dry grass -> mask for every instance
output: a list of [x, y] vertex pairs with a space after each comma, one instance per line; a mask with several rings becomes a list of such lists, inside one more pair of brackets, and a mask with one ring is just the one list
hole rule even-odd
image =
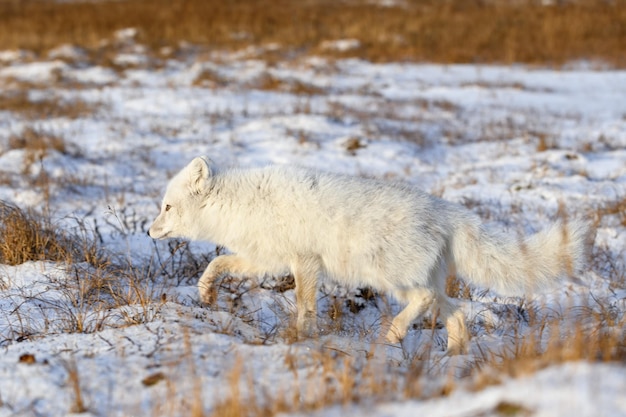
[[[381, 375], [380, 363], [376, 364], [334, 349], [311, 350], [309, 359], [314, 362], [310, 378], [302, 378], [300, 383], [277, 388], [271, 393], [266, 390], [258, 390], [253, 381], [255, 377], [249, 372], [245, 372], [242, 359], [237, 361], [228, 376], [228, 381], [230, 396], [218, 402], [212, 409], [211, 416], [235, 416], [268, 417], [283, 413], [310, 412], [332, 405], [347, 405], [366, 400], [370, 401], [392, 398], [399, 389], [396, 385], [398, 374], [389, 379]], [[298, 355], [289, 353], [285, 358], [285, 364], [293, 373], [294, 378], [299, 379]]]
[[[396, 367], [371, 359], [375, 352], [369, 352], [363, 358], [354, 353], [321, 347], [319, 351], [311, 350], [307, 360], [314, 363], [308, 371], [311, 376], [271, 392], [255, 390], [254, 376], [246, 373], [241, 360], [237, 362], [228, 377], [230, 396], [219, 401], [212, 410], [211, 416], [236, 416], [269, 417], [286, 413], [305, 413], [335, 405], [359, 404], [365, 401], [369, 404], [406, 399], [423, 399], [449, 395], [453, 391], [458, 389], [477, 390], [499, 383], [508, 378], [526, 375], [550, 366], [573, 361], [614, 362], [626, 364], [626, 335], [624, 318], [618, 321], [603, 312], [603, 308], [599, 306], [571, 310], [573, 316], [544, 320], [500, 350], [485, 348], [461, 372], [465, 377], [460, 379], [455, 375], [459, 370], [456, 365], [448, 365], [430, 357], [430, 353], [426, 351], [420, 356], [416, 356], [407, 367]], [[297, 364], [299, 360], [296, 354], [290, 354], [285, 357], [285, 362], [292, 370], [297, 380], [299, 371]], [[585, 322], [576, 319], [577, 314], [593, 319]], [[516, 404], [500, 404], [503, 410], [508, 407], [519, 408]]]
[[[127, 2], [24, 2], [12, 1], [0, 3], [0, 44], [5, 48], [20, 48], [42, 52], [64, 43], [77, 44], [96, 52], [102, 49], [102, 39], [109, 39], [115, 30], [131, 27], [139, 29], [139, 41], [153, 47], [155, 51], [164, 46], [176, 48], [184, 41], [221, 49], [238, 49], [253, 45], [279, 44], [279, 55], [308, 52], [339, 56], [357, 56], [376, 61], [402, 60], [444, 62], [481, 62], [559, 64], [578, 59], [596, 59], [618, 66], [626, 66], [626, 10], [625, 1], [579, 0], [546, 7], [535, 1], [497, 1], [433, 0], [400, 2], [395, 6], [379, 6], [375, 2], [316, 0], [280, 0], [269, 3], [250, 0], [224, 1], [208, 0], [136, 0]], [[336, 39], [357, 39], [360, 46], [343, 52], [321, 47], [322, 42]], [[270, 48], [273, 55], [277, 55], [277, 48]]]
[[76, 236], [64, 231], [53, 224], [49, 217], [37, 213], [33, 210], [23, 210], [18, 207], [0, 200], [0, 263], [11, 265], [21, 264], [28, 261], [35, 261], [48, 260], [57, 262], [72, 263], [85, 262], [96, 266], [105, 265], [107, 261], [98, 245], [94, 241], [82, 236]]
[[[77, 151], [67, 144], [64, 138], [55, 134], [31, 127], [27, 127], [19, 134], [11, 135], [8, 140], [8, 149], [13, 150], [20, 149], [24, 150], [23, 168], [22, 173], [27, 174], [34, 163], [42, 161], [46, 157], [52, 152], [56, 152], [66, 155], [76, 155]], [[34, 185], [44, 188], [49, 187], [47, 173], [42, 169]]]
[[89, 103], [79, 99], [64, 100], [59, 97], [52, 96], [36, 100], [30, 99], [27, 86], [22, 86], [23, 88], [8, 90], [3, 91], [0, 97], [0, 111], [8, 111], [17, 114], [28, 120], [42, 120], [50, 118], [58, 118], [63, 117], [71, 119], [76, 119], [94, 114], [102, 105]]
[[26, 127], [20, 135], [13, 135], [9, 137], [8, 146], [9, 149], [25, 149], [27, 152], [40, 155], [40, 157], [45, 157], [51, 149], [63, 154], [67, 154], [68, 150], [65, 141], [62, 137], [51, 134], [45, 132], [31, 127]]
[[253, 82], [253, 88], [268, 91], [279, 91], [288, 92], [292, 94], [305, 96], [319, 94], [323, 94], [324, 90], [296, 79], [290, 80], [281, 79], [276, 77], [271, 74], [266, 72]]
[[79, 372], [76, 363], [73, 361], [65, 362], [65, 366], [67, 374], [67, 383], [72, 393], [73, 401], [70, 410], [73, 413], [86, 413], [88, 410], [84, 400], [82, 387], [81, 384]]
[[618, 224], [626, 227], [626, 197], [621, 196], [616, 199], [608, 202], [603, 205], [596, 210], [595, 215], [598, 223], [606, 216], [616, 219]]
[[[101, 247], [95, 232], [91, 232], [80, 220], [75, 219], [76, 226], [71, 232], [53, 222], [49, 213], [40, 213], [34, 210], [23, 210], [11, 204], [0, 201], [0, 264], [17, 265], [32, 261], [49, 261], [58, 263], [67, 273], [62, 279], [49, 276], [48, 290], [57, 292], [60, 296], [48, 297], [45, 291], [35, 298], [43, 317], [49, 317], [42, 329], [30, 325], [28, 317], [24, 316], [20, 321], [22, 327], [13, 329], [14, 337], [26, 338], [45, 331], [49, 324], [66, 333], [88, 333], [100, 331], [113, 323], [131, 325], [148, 322], [154, 319], [161, 305], [166, 301], [166, 297], [154, 283], [158, 272], [150, 265], [140, 268], [135, 267], [130, 259]], [[21, 315], [19, 306], [13, 313]]]

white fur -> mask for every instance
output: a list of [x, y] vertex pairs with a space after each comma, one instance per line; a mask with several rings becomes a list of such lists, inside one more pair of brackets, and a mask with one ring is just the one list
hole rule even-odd
[[486, 230], [477, 216], [460, 206], [435, 197], [404, 183], [337, 175], [299, 168], [274, 166], [258, 169], [217, 171], [208, 157], [200, 157], [195, 159], [169, 182], [163, 201], [161, 211], [148, 232], [154, 238], [180, 237], [195, 240], [208, 240], [228, 248], [234, 255], [219, 256], [212, 261], [199, 281], [200, 296], [206, 302], [211, 302], [212, 281], [225, 274], [252, 275], [293, 273], [295, 278], [299, 334], [314, 335], [316, 327], [316, 289], [318, 277], [322, 275], [349, 286], [365, 285], [393, 295], [408, 305], [393, 321], [386, 337], [395, 343], [404, 337], [411, 322], [434, 306], [448, 329], [448, 353], [458, 353], [466, 350], [469, 338], [462, 313], [445, 293], [445, 281], [449, 272], [457, 272], [472, 283], [491, 288], [503, 294], [521, 294], [550, 286], [559, 276], [579, 270], [583, 261], [586, 224], [577, 220], [555, 225], [530, 237], [498, 235]]

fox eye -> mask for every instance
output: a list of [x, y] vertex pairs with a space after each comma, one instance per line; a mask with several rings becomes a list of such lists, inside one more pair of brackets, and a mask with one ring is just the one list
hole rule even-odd
[[172, 208], [171, 205], [170, 206], [169, 204], [165, 206], [165, 210], [166, 212], [170, 210]]

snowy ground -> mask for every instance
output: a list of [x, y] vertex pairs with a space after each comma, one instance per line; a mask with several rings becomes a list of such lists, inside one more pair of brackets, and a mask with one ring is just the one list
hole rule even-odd
[[[626, 367], [622, 364], [564, 363], [476, 392], [463, 388], [466, 371], [489, 351], [505, 347], [531, 326], [528, 310], [541, 305], [538, 315], [562, 314], [569, 309], [609, 311], [617, 331], [623, 331], [626, 297], [624, 269], [626, 237], [626, 71], [588, 70], [583, 64], [567, 69], [462, 65], [374, 64], [358, 60], [332, 60], [310, 57], [270, 65], [259, 59], [255, 48], [235, 54], [209, 54], [190, 47], [153, 57], [132, 41], [132, 31], [118, 34], [113, 64], [104, 67], [80, 49], [64, 46], [41, 58], [24, 51], [0, 51], [0, 101], [21, 95], [42, 112], [4, 107], [0, 112], [0, 199], [24, 208], [48, 206], [59, 226], [70, 231], [83, 223], [109, 251], [122, 259], [129, 276], [149, 277], [133, 283], [150, 299], [113, 305], [85, 297], [79, 290], [89, 275], [89, 268], [40, 261], [0, 268], [0, 415], [59, 416], [83, 409], [96, 416], [191, 415], [199, 403], [207, 415], [233, 394], [239, 376], [244, 399], [253, 391], [259, 403], [295, 397], [318, 416], [469, 416], [514, 415], [558, 416], [626, 416]], [[197, 273], [217, 250], [208, 243], [174, 249], [176, 244], [155, 243], [145, 236], [168, 178], [196, 155], [206, 154], [221, 165], [299, 164], [337, 172], [406, 180], [447, 199], [462, 203], [493, 224], [515, 233], [536, 231], [555, 219], [562, 204], [570, 215], [588, 216], [598, 222], [593, 261], [579, 278], [530, 301], [504, 299], [483, 289], [474, 289], [463, 303], [473, 334], [470, 356], [444, 359], [445, 330], [417, 323], [401, 346], [387, 346], [378, 339], [382, 319], [399, 308], [390, 299], [327, 284], [319, 292], [321, 339], [293, 342], [289, 331], [294, 311], [294, 292], [277, 277], [223, 282], [217, 308], [200, 306], [195, 289]], [[346, 400], [338, 394], [347, 374], [397, 391]], [[64, 149], [32, 152], [13, 139], [27, 133], [63, 139]], [[423, 365], [420, 400], [404, 399], [415, 362]], [[448, 396], [434, 395], [452, 377], [458, 387]], [[433, 346], [429, 357], [424, 356], [425, 345]], [[342, 398], [340, 406], [327, 399]]]

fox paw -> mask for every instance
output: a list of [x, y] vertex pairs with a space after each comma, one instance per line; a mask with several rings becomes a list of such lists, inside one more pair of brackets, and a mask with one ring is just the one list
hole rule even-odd
[[467, 354], [467, 353], [466, 349], [462, 348], [457, 346], [458, 347], [450, 347], [447, 349], [446, 350], [444, 354], [446, 356], [454, 356]]
[[450, 356], [460, 355], [464, 355], [469, 353], [469, 341], [464, 341], [460, 343], [448, 340], [448, 347], [445, 353], [445, 355]]
[[199, 293], [200, 301], [205, 304], [210, 305], [214, 305], [217, 300], [217, 290], [215, 287], [211, 286], [209, 287], [199, 287]]
[[404, 336], [402, 334], [402, 336], [398, 334], [393, 330], [389, 330], [385, 337], [385, 340], [389, 343], [393, 344], [397, 344], [401, 342], [403, 340]]
[[316, 320], [309, 319], [298, 323], [297, 327], [298, 339], [307, 338], [313, 338], [317, 337], [318, 333], [317, 325]]

